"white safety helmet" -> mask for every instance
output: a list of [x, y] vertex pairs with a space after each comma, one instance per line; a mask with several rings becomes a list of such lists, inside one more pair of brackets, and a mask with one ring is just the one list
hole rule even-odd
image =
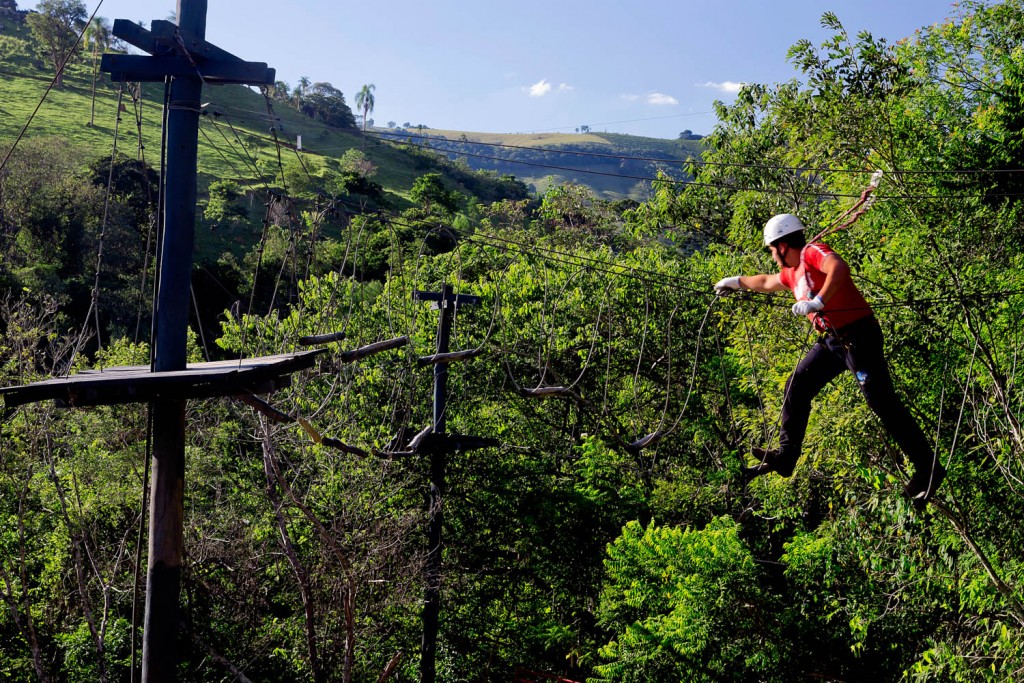
[[767, 246], [784, 236], [797, 232], [801, 232], [805, 229], [803, 224], [797, 216], [790, 214], [779, 214], [774, 216], [766, 222], [763, 233], [764, 239], [764, 245]]

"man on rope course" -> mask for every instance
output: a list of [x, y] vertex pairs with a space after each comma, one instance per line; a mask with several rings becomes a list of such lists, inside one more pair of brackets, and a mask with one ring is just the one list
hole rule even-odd
[[945, 477], [946, 470], [935, 457], [920, 426], [896, 394], [884, 354], [881, 328], [871, 308], [852, 280], [848, 264], [827, 245], [819, 241], [806, 242], [803, 225], [796, 215], [780, 214], [771, 218], [764, 226], [764, 241], [779, 269], [779, 273], [727, 277], [715, 284], [716, 294], [724, 295], [744, 288], [765, 293], [790, 289], [797, 300], [791, 311], [796, 315], [805, 315], [822, 335], [802, 359], [787, 380], [782, 408], [779, 447], [775, 449], [751, 449], [759, 463], [742, 469], [747, 480], [771, 472], [790, 477], [800, 455], [813, 398], [846, 368], [854, 375], [867, 402], [914, 467], [914, 472], [903, 492], [917, 505], [922, 506], [930, 500]]

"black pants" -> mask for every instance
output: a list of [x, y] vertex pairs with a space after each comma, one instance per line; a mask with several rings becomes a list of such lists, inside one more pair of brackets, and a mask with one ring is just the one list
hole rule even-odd
[[884, 355], [882, 333], [876, 318], [871, 315], [819, 339], [800, 362], [788, 380], [782, 410], [780, 444], [781, 452], [796, 459], [799, 455], [807, 426], [812, 401], [825, 386], [845, 369], [853, 373], [869, 406], [881, 420], [885, 428], [917, 470], [930, 471], [932, 466], [932, 451], [919, 425], [896, 394]]

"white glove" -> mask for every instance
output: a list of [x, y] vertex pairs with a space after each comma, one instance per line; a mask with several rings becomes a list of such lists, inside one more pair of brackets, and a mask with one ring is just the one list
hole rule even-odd
[[824, 308], [825, 304], [820, 296], [815, 296], [813, 299], [805, 301], [799, 301], [792, 306], [792, 311], [794, 315], [805, 316], [811, 313], [820, 311]]
[[714, 287], [716, 294], [720, 296], [726, 295], [734, 291], [740, 290], [742, 287], [740, 283], [741, 276], [738, 275], [725, 278], [716, 283]]

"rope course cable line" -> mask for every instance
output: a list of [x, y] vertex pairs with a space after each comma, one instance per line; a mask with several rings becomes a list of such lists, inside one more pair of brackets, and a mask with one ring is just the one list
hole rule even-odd
[[[549, 247], [543, 247], [535, 244], [528, 246], [514, 240], [491, 233], [476, 232], [471, 235], [460, 236], [460, 240], [491, 247], [502, 246], [510, 247], [521, 253], [529, 254], [568, 265], [589, 264], [594, 270], [611, 275], [620, 274], [625, 267], [615, 263], [581, 255], [573, 254]], [[956, 303], [964, 299], [968, 300], [1021, 295], [1024, 291], [1023, 287], [1018, 289], [985, 290], [974, 292], [963, 292], [945, 297], [914, 298], [891, 300], [876, 300], [868, 301], [873, 308], [908, 307], [946, 303]], [[662, 273], [631, 267], [632, 277], [651, 282], [660, 282], [664, 284], [675, 284], [688, 291], [704, 296], [711, 296], [708, 283], [704, 281], [666, 273]], [[791, 304], [782, 295], [745, 290], [732, 296], [737, 299], [761, 299], [768, 305], [790, 308]], [[413, 229], [417, 226], [402, 220], [400, 214], [391, 214], [389, 220]], [[860, 276], [853, 274], [855, 279]]]
[[120, 110], [124, 89], [123, 81], [119, 89], [115, 112], [115, 121], [106, 187], [104, 199], [104, 206], [99, 233], [97, 239], [94, 282], [90, 294], [90, 304], [85, 316], [82, 329], [77, 338], [67, 367], [65, 376], [69, 375], [77, 357], [83, 348], [88, 337], [88, 329], [91, 317], [95, 325], [95, 331], [98, 348], [103, 349], [99, 308], [100, 286], [105, 241], [110, 212], [110, 207], [117, 149], [117, 145], [121, 121]]
[[[570, 150], [471, 140], [462, 140], [406, 132], [370, 131], [365, 136], [382, 141], [405, 144], [404, 139], [437, 140], [447, 142], [526, 151], [541, 153], [612, 159], [624, 161], [658, 162], [691, 165], [701, 167], [713, 167], [821, 174], [845, 174], [856, 175], [873, 173], [869, 168], [837, 168], [822, 166], [792, 166], [788, 165], [740, 162], [718, 162], [699, 159], [672, 159], [597, 152], [581, 150]], [[904, 169], [891, 171], [899, 176], [997, 175], [1024, 173], [1024, 168], [951, 168], [947, 169]], [[359, 133], [336, 128], [311, 119], [302, 125], [318, 127], [324, 130], [356, 137]], [[244, 122], [242, 118], [219, 110], [233, 108], [239, 111], [258, 113], [226, 105], [218, 104], [210, 113], [217, 117], [232, 117]], [[350, 149], [352, 147], [323, 147], [315, 150], [304, 145], [303, 152], [324, 156], [331, 152]], [[439, 153], [457, 155], [462, 153], [432, 147], [428, 144], [415, 146], [432, 150]], [[255, 136], [271, 143], [270, 137]], [[516, 162], [503, 158], [495, 158], [500, 161]], [[758, 188], [741, 188], [756, 192]], [[843, 196], [854, 197], [858, 195], [849, 194]]]
[[[589, 263], [595, 270], [612, 275], [620, 274], [624, 266], [594, 258], [537, 245], [527, 246], [500, 235], [477, 232], [471, 235], [459, 237], [461, 241], [492, 247], [501, 246], [511, 247], [522, 253], [528, 253], [568, 265], [577, 265], [581, 262]], [[995, 296], [1013, 296], [1024, 294], [1024, 288], [960, 293], [946, 297], [914, 298], [891, 300], [873, 300], [869, 302], [873, 308], [914, 307], [959, 302], [965, 300], [977, 300]], [[706, 282], [665, 273], [658, 273], [637, 268], [630, 268], [636, 278], [675, 284], [701, 296], [710, 296]], [[779, 295], [745, 291], [735, 296], [750, 299], [763, 299], [765, 304], [789, 308], [790, 303], [785, 302]], [[418, 227], [403, 220], [400, 213], [377, 210], [374, 214], [395, 224], [411, 228]], [[347, 202], [341, 197], [338, 201], [342, 207]]]
[[[623, 275], [624, 273], [620, 271], [616, 270], [611, 270], [608, 272], [612, 272], [616, 275]], [[281, 166], [280, 153], [280, 139], [279, 141], [275, 143], [278, 143], [279, 153], [279, 167]], [[692, 392], [688, 392], [686, 402], [684, 402], [684, 412], [689, 399], [689, 393], [691, 393]], [[304, 163], [303, 165], [303, 169], [307, 174], [308, 176], [308, 169], [306, 169]], [[678, 425], [679, 419], [677, 419], [676, 424], [677, 425]], [[301, 164], [301, 155], [299, 158]], [[698, 342], [699, 344], [699, 340], [698, 338]], [[691, 388], [692, 390], [692, 386], [691, 384]], [[283, 176], [281, 177], [284, 177], [284, 173]], [[236, 134], [237, 136], [237, 131]], [[565, 255], [568, 256], [570, 255]], [[280, 283], [280, 278], [279, 281]], [[596, 325], [595, 328], [596, 330]]]
[[[714, 183], [607, 172], [511, 159], [461, 151], [455, 152], [440, 150], [425, 144], [395, 141], [404, 144], [445, 154], [470, 157], [559, 171], [577, 172], [586, 174], [649, 182], [750, 192], [783, 196], [822, 197], [834, 199], [859, 197], [859, 194], [840, 192], [825, 192], [819, 189], [795, 190], [785, 191], [767, 188], [725, 183]], [[824, 167], [801, 167], [776, 165], [720, 162], [707, 162], [695, 160], [683, 162], [654, 158], [648, 158], [652, 161], [750, 169], [775, 170], [796, 173], [833, 173], [864, 174], [873, 172], [865, 169], [832, 169]], [[1002, 192], [990, 192], [976, 195], [906, 194], [877, 195], [880, 200], [950, 201], [1022, 197], [1024, 193]], [[918, 169], [894, 171], [896, 175], [936, 175], [1024, 173], [1024, 169], [964, 169], [930, 170]], [[611, 159], [648, 161], [646, 157], [632, 157], [625, 155], [608, 155]], [[322, 155], [334, 147], [319, 151], [304, 147], [304, 152]], [[268, 142], [281, 145], [279, 140], [261, 136], [253, 136]], [[342, 133], [328, 126], [323, 125], [324, 129]], [[500, 146], [493, 143], [472, 143]], [[555, 151], [576, 154], [577, 152]]]
[[[139, 343], [141, 333], [146, 283], [148, 276], [150, 254], [153, 247], [153, 237], [163, 217], [161, 212], [163, 153], [161, 148], [161, 164], [160, 185], [157, 189], [157, 197], [156, 206], [147, 223], [147, 234], [140, 279], [134, 338], [134, 343]], [[143, 139], [143, 126], [141, 84], [137, 83], [129, 85], [129, 93], [132, 99], [136, 126], [137, 142], [137, 158], [142, 165], [142, 171], [145, 182], [147, 206], [153, 207], [153, 190], [148, 170]], [[166, 104], [168, 94], [165, 89], [164, 99]]]
[[210, 146], [228, 165], [237, 178], [243, 178], [244, 174], [240, 173], [232, 160], [228, 158], [225, 154], [209, 135], [201, 125], [199, 131]]
[[[495, 148], [530, 151], [545, 154], [578, 156], [582, 157], [612, 159], [622, 161], [635, 161], [690, 165], [697, 167], [713, 167], [784, 171], [800, 173], [861, 175], [872, 172], [862, 168], [858, 169], [806, 166], [790, 166], [774, 164], [706, 161], [698, 158], [678, 159], [617, 154], [571, 149], [563, 149], [492, 142], [477, 140], [463, 140], [404, 132], [390, 132], [370, 131], [367, 135], [383, 140], [400, 143], [405, 139], [435, 140], [444, 142]], [[986, 169], [904, 170], [899, 171], [900, 175], [920, 175], [937, 176], [979, 174], [1015, 174], [1024, 173], [1023, 169]], [[443, 153], [458, 154], [462, 153], [434, 148]]]

